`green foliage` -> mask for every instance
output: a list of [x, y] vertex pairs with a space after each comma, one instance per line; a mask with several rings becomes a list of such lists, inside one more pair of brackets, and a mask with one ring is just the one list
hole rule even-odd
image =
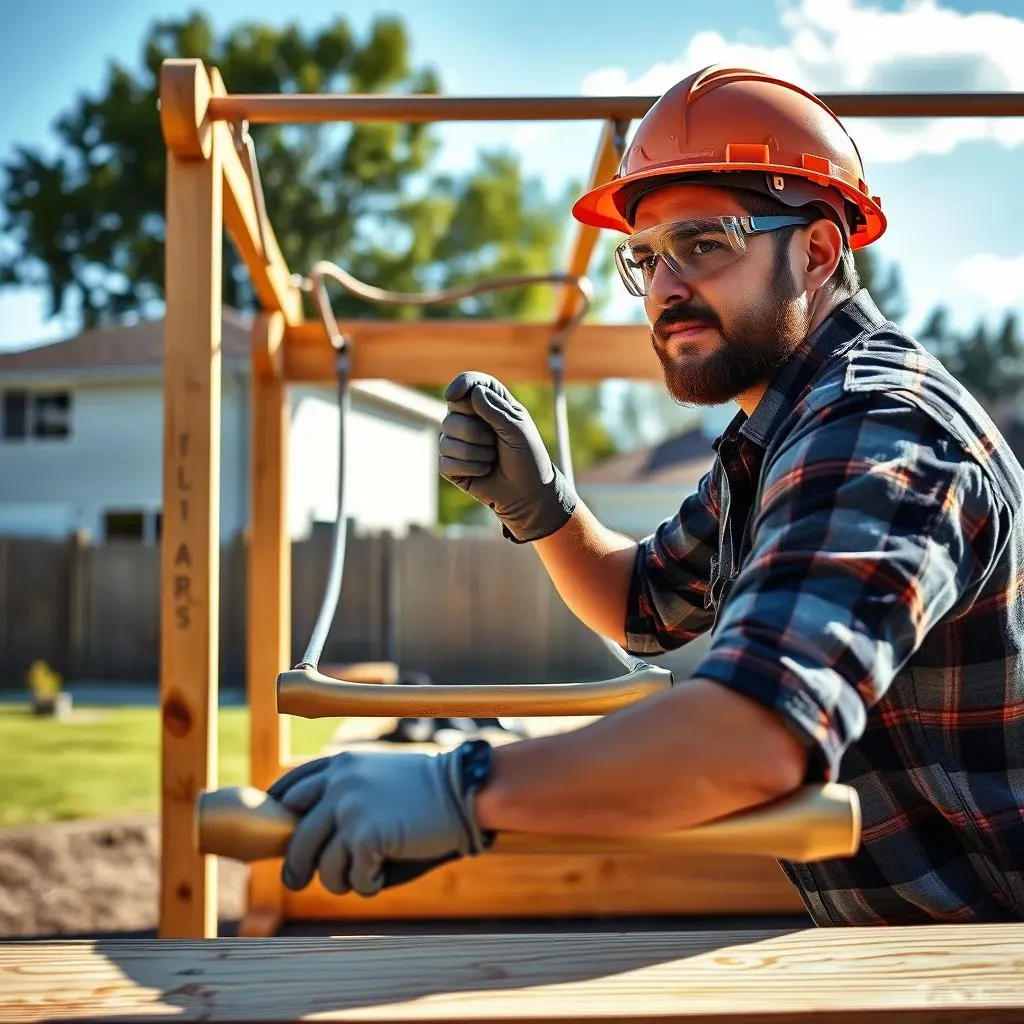
[[[918, 338], [980, 402], [992, 404], [1017, 395], [1024, 386], [1024, 339], [1021, 335], [1018, 314], [1009, 310], [998, 328], [992, 329], [981, 321], [967, 331], [954, 329], [948, 308], [939, 306], [930, 313], [917, 333]], [[860, 250], [854, 254], [862, 285], [866, 287], [883, 313], [896, 323], [903, 318], [906, 309], [898, 267], [894, 263], [883, 276], [877, 257], [871, 250]]]
[[898, 266], [893, 262], [884, 274], [877, 255], [872, 249], [859, 249], [854, 252], [854, 262], [859, 275], [861, 284], [869, 293], [881, 312], [889, 319], [896, 323], [900, 322], [905, 315], [906, 309], [901, 276]]
[[[141, 73], [113, 61], [99, 97], [78, 96], [54, 126], [60, 146], [53, 158], [21, 146], [5, 163], [2, 201], [8, 213], [2, 229], [15, 240], [15, 251], [0, 263], [0, 282], [45, 286], [51, 314], [59, 313], [77, 295], [85, 327], [154, 308], [162, 297], [166, 160], [157, 107], [160, 64], [168, 57], [196, 57], [218, 66], [235, 92], [352, 91], [437, 92], [437, 75], [430, 69], [411, 69], [408, 56], [409, 44], [401, 23], [389, 17], [375, 20], [365, 41], [357, 42], [343, 18], [308, 34], [294, 24], [279, 29], [257, 24], [241, 24], [219, 41], [203, 14], [193, 13], [183, 20], [154, 23], [144, 41]], [[425, 170], [433, 151], [425, 125], [359, 125], [334, 133], [316, 126], [259, 126], [252, 131], [270, 214], [288, 265], [301, 270], [318, 258], [354, 258], [356, 271], [378, 277], [388, 260], [367, 241], [367, 216], [381, 216], [398, 203], [397, 188], [407, 176]], [[251, 304], [243, 270], [232, 249], [225, 245], [224, 301], [241, 308]]]
[[920, 341], [933, 352], [959, 381], [983, 404], [991, 404], [1016, 396], [1024, 385], [1024, 339], [1021, 335], [1018, 315], [1011, 311], [1006, 313], [1001, 325], [993, 330], [980, 320], [972, 330], [962, 331], [952, 328], [948, 310], [940, 306], [932, 312], [920, 332]]

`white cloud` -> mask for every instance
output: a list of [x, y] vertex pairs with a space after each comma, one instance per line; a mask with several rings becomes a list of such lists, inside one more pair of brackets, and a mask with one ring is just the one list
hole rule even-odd
[[[941, 92], [1024, 91], [1024, 19], [991, 12], [964, 13], [930, 0], [907, 0], [899, 11], [888, 11], [861, 0], [781, 0], [780, 23], [789, 36], [784, 45], [771, 47], [743, 43], [712, 30], [696, 34], [676, 61], [656, 64], [633, 80], [620, 68], [598, 69], [583, 78], [582, 93], [658, 95], [681, 78], [708, 64], [726, 63], [752, 67], [782, 77], [816, 92]], [[1024, 144], [1024, 118], [859, 119], [850, 119], [849, 127], [866, 163], [902, 161], [921, 155], [942, 155], [971, 140], [991, 140], [1008, 147]]]
[[978, 253], [966, 258], [954, 267], [951, 273], [953, 284], [965, 293], [980, 300], [991, 310], [1000, 310], [1010, 307], [1018, 307], [1024, 304], [1024, 253], [1014, 257], [1003, 257], [990, 253]]

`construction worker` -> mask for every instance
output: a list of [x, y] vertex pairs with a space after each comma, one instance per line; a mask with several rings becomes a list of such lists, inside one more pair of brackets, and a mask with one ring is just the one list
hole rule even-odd
[[817, 925], [1003, 921], [1024, 917], [1024, 520], [1020, 509], [1024, 474], [984, 411], [921, 345], [884, 318], [858, 282], [852, 252], [882, 236], [887, 220], [868, 189], [857, 148], [838, 119], [817, 98], [789, 83], [744, 69], [708, 68], [669, 88], [640, 123], [615, 178], [578, 199], [573, 213], [581, 222], [623, 232], [615, 259], [625, 285], [644, 305], [668, 391], [681, 402], [709, 406], [734, 401], [740, 410], [715, 444], [715, 465], [673, 516], [638, 543], [603, 526], [553, 465], [529, 414], [502, 383], [477, 371], [462, 374], [448, 386], [439, 465], [441, 474], [491, 508], [511, 542], [533, 545], [564, 601], [585, 624], [640, 656], [654, 656], [710, 632], [709, 647], [689, 679], [578, 730], [495, 747], [475, 740], [442, 755], [346, 753], [295, 768], [269, 791], [301, 816], [284, 862], [284, 884], [301, 889], [317, 871], [328, 890], [370, 895], [451, 859], [481, 852], [501, 830], [632, 838], [689, 827], [782, 797], [805, 783], [840, 781], [856, 789], [863, 814], [862, 843], [855, 857], [784, 867]]

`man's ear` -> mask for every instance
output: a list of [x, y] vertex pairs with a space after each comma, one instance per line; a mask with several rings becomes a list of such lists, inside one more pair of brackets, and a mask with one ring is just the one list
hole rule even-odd
[[843, 250], [843, 238], [840, 228], [828, 218], [820, 218], [812, 223], [804, 234], [804, 244], [800, 254], [800, 270], [803, 276], [804, 289], [808, 292], [817, 292], [832, 276], [839, 264]]

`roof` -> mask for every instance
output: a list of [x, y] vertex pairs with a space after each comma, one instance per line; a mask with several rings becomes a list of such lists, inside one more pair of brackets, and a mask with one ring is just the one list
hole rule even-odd
[[[0, 354], [0, 378], [10, 385], [16, 382], [41, 382], [54, 379], [69, 383], [112, 378], [159, 378], [164, 353], [164, 319], [124, 324], [105, 325], [64, 340]], [[352, 391], [439, 424], [447, 410], [445, 404], [424, 393], [392, 382], [361, 380], [352, 382]], [[247, 373], [250, 365], [251, 316], [225, 307], [222, 314], [221, 357]]]
[[699, 428], [692, 428], [657, 443], [613, 456], [576, 475], [578, 480], [583, 485], [612, 484], [691, 484], [709, 469], [715, 457], [708, 435]]
[[[154, 368], [162, 365], [164, 342], [164, 320], [158, 319], [123, 325], [107, 325], [92, 329], [65, 340], [0, 354], [0, 374], [51, 372], [66, 377], [80, 371], [121, 368]], [[249, 359], [251, 319], [234, 309], [224, 309], [222, 319], [222, 356], [226, 358]]]

